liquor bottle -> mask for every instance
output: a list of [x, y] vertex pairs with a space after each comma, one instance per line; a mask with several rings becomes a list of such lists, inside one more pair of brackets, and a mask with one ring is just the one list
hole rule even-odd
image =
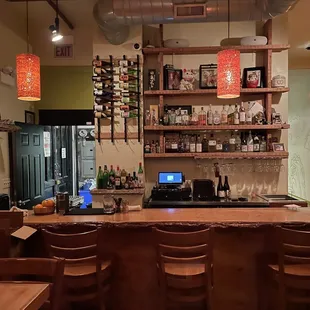
[[123, 189], [125, 187], [125, 185], [127, 178], [127, 174], [124, 168], [121, 170], [121, 176], [120, 174], [121, 181], [121, 185]]
[[226, 108], [226, 106], [223, 106], [223, 108], [221, 112], [221, 124], [223, 125], [227, 125], [228, 123], [228, 114]]
[[177, 153], [178, 151], [178, 144], [176, 140], [177, 139], [172, 139], [171, 146], [171, 152], [173, 153]]
[[195, 137], [193, 134], [190, 139], [190, 153], [195, 153], [196, 151], [196, 144]]
[[202, 142], [202, 152], [204, 153], [208, 152], [208, 143], [207, 136], [208, 135], [204, 134]]
[[223, 188], [225, 193], [226, 198], [229, 199], [231, 198], [231, 193], [229, 184], [228, 180], [228, 176], [225, 176], [225, 180]]
[[150, 126], [151, 124], [151, 115], [149, 110], [146, 110], [145, 117], [145, 126]]
[[216, 148], [217, 142], [214, 137], [213, 133], [211, 133], [210, 138], [208, 142], [208, 152], [216, 152]]
[[234, 125], [239, 125], [240, 123], [240, 118], [237, 104], [235, 105], [234, 118]]
[[273, 151], [273, 148], [272, 141], [273, 143], [272, 134], [267, 134], [267, 151]]
[[151, 153], [156, 153], [156, 147], [155, 140], [152, 140], [151, 147]]
[[113, 168], [113, 165], [110, 166], [109, 179], [109, 183], [110, 187], [114, 188], [115, 184], [115, 172]]
[[150, 141], [146, 141], [144, 148], [144, 153], [151, 153], [151, 146], [149, 142]]
[[253, 120], [253, 116], [252, 113], [249, 108], [248, 108], [246, 112], [246, 124], [248, 125], [252, 125]]
[[239, 132], [236, 137], [235, 151], [237, 152], [241, 152], [241, 140]]
[[248, 152], [247, 142], [245, 134], [243, 132], [242, 136], [241, 147], [241, 152]]
[[186, 110], [182, 110], [182, 125], [187, 126], [189, 125], [189, 118], [188, 111]]
[[201, 153], [202, 151], [202, 143], [200, 135], [198, 135], [197, 140], [196, 147], [196, 151], [197, 153]]
[[136, 173], [134, 170], [133, 174], [133, 178], [132, 176], [133, 180], [133, 188], [139, 187], [137, 186], [138, 184], [138, 179], [136, 175]]
[[183, 153], [185, 152], [184, 147], [184, 143], [182, 135], [180, 135], [178, 142], [178, 151], [179, 153]]
[[229, 125], [233, 125], [234, 123], [234, 110], [232, 106], [230, 105], [229, 104], [228, 115], [228, 123]]
[[220, 138], [218, 137], [216, 141], [216, 152], [222, 152], [223, 150], [223, 144]]
[[209, 108], [207, 114], [207, 124], [209, 125], [213, 125], [213, 116], [211, 104], [210, 103]]
[[235, 152], [236, 150], [236, 139], [234, 135], [234, 131], [233, 133], [232, 131], [231, 136], [229, 140], [229, 152]]
[[184, 144], [184, 148], [186, 153], [189, 153], [190, 151], [190, 140], [188, 135], [185, 135]]
[[103, 178], [102, 182], [103, 186], [103, 189], [107, 189], [109, 184], [109, 172], [107, 168], [107, 165], [104, 165]]
[[195, 111], [195, 108], [192, 109], [191, 121], [191, 125], [198, 125], [198, 115]]
[[253, 152], [254, 150], [254, 143], [253, 138], [250, 130], [247, 140], [247, 151], [249, 152]]
[[174, 109], [172, 109], [169, 116], [169, 124], [170, 126], [174, 126], [176, 122], [176, 114]]
[[175, 125], [182, 125], [182, 121], [181, 108], [177, 109], [176, 112]]
[[163, 119], [163, 125], [168, 126], [169, 124], [169, 120], [168, 107], [169, 106], [165, 105]]
[[230, 145], [229, 140], [227, 136], [225, 136], [223, 143], [223, 152], [230, 152]]
[[97, 189], [103, 189], [103, 173], [102, 168], [103, 167], [99, 166], [98, 175], [97, 173], [96, 183], [97, 183], [96, 185]]
[[139, 187], [144, 187], [144, 175], [141, 161], [139, 164], [138, 175], [138, 181]]
[[221, 116], [217, 110], [216, 110], [213, 116], [213, 121], [214, 125], [220, 125], [221, 123]]
[[121, 189], [121, 174], [119, 166], [118, 165], [115, 173], [115, 188], [117, 189]]
[[242, 101], [241, 103], [239, 115], [240, 119], [240, 124], [243, 125], [246, 123], [246, 116], [245, 109]]
[[267, 150], [267, 144], [264, 136], [261, 137], [260, 148], [260, 152], [266, 152]]
[[161, 150], [159, 141], [157, 139], [156, 144], [156, 153], [161, 153]]
[[126, 178], [126, 182], [125, 180], [124, 187], [125, 189], [129, 189], [130, 185], [130, 181], [131, 177], [130, 172]]
[[222, 184], [222, 178], [223, 177], [219, 176], [219, 180], [217, 188], [217, 194], [218, 198], [225, 198], [225, 192], [224, 188]]
[[206, 125], [206, 112], [205, 112], [203, 107], [201, 107], [201, 111], [199, 111], [198, 118], [198, 123], [201, 127], [202, 126]]
[[128, 177], [129, 187], [130, 189], [134, 189], [135, 187], [135, 182], [134, 178], [135, 172], [133, 172], [133, 175], [128, 174], [130, 175]]
[[253, 151], [255, 152], [259, 152], [260, 150], [260, 142], [259, 138], [257, 134], [255, 134], [253, 141]]
[[169, 139], [166, 139], [165, 142], [165, 153], [171, 153], [171, 143]]

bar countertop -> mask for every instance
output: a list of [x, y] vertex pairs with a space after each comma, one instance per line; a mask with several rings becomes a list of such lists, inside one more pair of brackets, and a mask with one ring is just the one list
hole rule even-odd
[[285, 208], [277, 208], [259, 209], [254, 208], [240, 209], [236, 208], [234, 209], [144, 209], [140, 211], [110, 215], [69, 215], [67, 216], [55, 214], [42, 216], [36, 216], [32, 214], [24, 218], [24, 224], [38, 227], [42, 226], [51, 225], [86, 224], [96, 224], [101, 226], [116, 227], [148, 227], [156, 225], [174, 225], [193, 226], [197, 225], [201, 226], [237, 227], [249, 227], [272, 226], [286, 224], [310, 224], [310, 208], [304, 208], [298, 211], [292, 211]]

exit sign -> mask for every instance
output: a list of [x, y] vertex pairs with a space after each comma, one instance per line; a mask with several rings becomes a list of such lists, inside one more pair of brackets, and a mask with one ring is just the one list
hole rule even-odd
[[54, 58], [73, 58], [73, 44], [59, 44], [54, 46]]

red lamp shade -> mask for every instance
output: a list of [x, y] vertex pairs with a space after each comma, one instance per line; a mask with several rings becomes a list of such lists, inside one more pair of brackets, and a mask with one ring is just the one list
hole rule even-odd
[[217, 54], [218, 67], [217, 80], [217, 97], [223, 99], [229, 99], [236, 98], [240, 97], [240, 51], [234, 50], [223, 50]]
[[38, 56], [31, 54], [20, 54], [16, 56], [17, 87], [17, 95], [19, 100], [28, 101], [37, 101], [41, 99], [40, 73], [40, 59]]

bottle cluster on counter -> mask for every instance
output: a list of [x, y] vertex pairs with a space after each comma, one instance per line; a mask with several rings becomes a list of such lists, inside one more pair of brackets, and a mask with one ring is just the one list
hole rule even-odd
[[145, 116], [145, 126], [152, 126], [160, 125], [171, 126], [187, 126], [191, 125], [195, 126], [214, 125], [240, 125], [267, 124], [265, 113], [261, 105], [256, 102], [247, 102], [247, 108], [244, 107], [243, 101], [240, 105], [235, 105], [223, 106], [221, 111], [216, 110], [213, 112], [210, 104], [207, 112], [203, 106], [198, 113], [194, 107], [192, 109], [192, 113], [189, 114], [188, 110], [180, 108], [174, 109], [166, 105], [164, 109], [164, 114], [162, 118], [158, 118], [155, 109], [151, 111], [147, 110]]
[[[191, 134], [185, 134], [170, 138], [165, 137], [165, 153], [204, 153], [211, 152], [209, 153], [220, 152], [265, 152], [272, 151], [272, 143], [277, 142], [277, 138], [268, 133], [267, 138], [263, 135], [259, 135], [258, 133], [252, 133], [250, 130], [248, 133], [244, 132], [241, 133], [232, 131], [230, 135], [223, 136], [216, 136], [213, 132], [209, 135], [205, 134], [201, 135]], [[147, 140], [144, 147], [144, 153], [161, 153], [160, 145], [158, 141], [152, 140], [151, 143]]]
[[123, 189], [127, 189], [144, 188], [144, 175], [143, 170], [142, 163], [139, 163], [138, 171], [133, 171], [133, 173], [131, 174], [123, 168], [122, 170], [118, 165], [115, 171], [112, 164], [109, 171], [107, 165], [104, 165], [104, 170], [100, 165], [98, 170], [97, 179], [97, 189], [113, 189], [118, 190]]
[[221, 199], [225, 199], [230, 200], [231, 196], [231, 192], [230, 187], [228, 180], [228, 176], [225, 176], [225, 181], [223, 186], [222, 181], [222, 177], [223, 176], [219, 175], [219, 179], [217, 189], [217, 197]]

